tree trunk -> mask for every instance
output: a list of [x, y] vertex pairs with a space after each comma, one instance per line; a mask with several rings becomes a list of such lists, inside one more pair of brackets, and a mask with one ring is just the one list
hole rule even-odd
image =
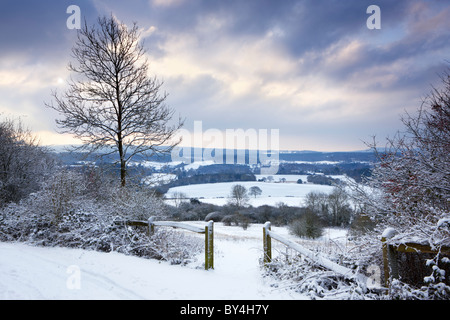
[[120, 171], [121, 175], [121, 185], [123, 188], [126, 184], [126, 166], [125, 161], [121, 161], [121, 167]]
[[124, 158], [123, 148], [123, 144], [122, 139], [120, 133], [119, 135], [118, 148], [119, 152], [120, 162], [120, 169], [121, 185], [123, 188], [126, 184], [126, 162]]

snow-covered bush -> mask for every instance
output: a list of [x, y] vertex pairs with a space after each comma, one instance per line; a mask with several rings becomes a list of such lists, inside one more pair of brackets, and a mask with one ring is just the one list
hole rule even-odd
[[[355, 200], [364, 205], [366, 213], [377, 225], [374, 229], [372, 242], [376, 242], [383, 230], [388, 227], [394, 228], [398, 233], [395, 237], [395, 243], [414, 242], [430, 246], [438, 252], [432, 259], [436, 266], [424, 279], [425, 285], [419, 288], [411, 284], [401, 286], [399, 281], [395, 282], [396, 293], [400, 288], [411, 291], [409, 295], [403, 293], [397, 296], [423, 297], [430, 299], [450, 297], [448, 287], [450, 283], [449, 276], [443, 274], [448, 257], [440, 252], [440, 248], [450, 246], [450, 230], [445, 222], [450, 220], [450, 74], [448, 73], [442, 78], [443, 82], [442, 88], [434, 88], [415, 115], [407, 114], [402, 120], [406, 130], [387, 140], [386, 146], [380, 149], [375, 142], [370, 145], [378, 157], [378, 161], [373, 168], [371, 177], [367, 178], [363, 186], [355, 184], [351, 186]], [[420, 263], [425, 264], [425, 258]], [[418, 294], [419, 289], [422, 293]]]
[[11, 202], [17, 202], [29, 195], [31, 193], [39, 190], [41, 181], [50, 174], [55, 166], [55, 161], [47, 149], [39, 146], [37, 140], [29, 130], [25, 129], [20, 121], [5, 119], [0, 119], [0, 208]]
[[355, 282], [348, 280], [343, 277], [316, 264], [308, 259], [305, 259], [299, 255], [295, 255], [291, 257], [280, 257], [273, 259], [271, 263], [264, 268], [264, 275], [276, 281], [271, 285], [274, 287], [290, 288], [300, 293], [308, 295], [312, 299], [325, 299], [329, 300], [340, 299], [352, 300], [367, 299], [381, 299], [382, 297], [378, 292], [374, 292], [362, 287]]
[[38, 245], [74, 247], [108, 252], [113, 251], [150, 258], [163, 259], [176, 263], [181, 263], [194, 257], [199, 251], [202, 243], [199, 239], [186, 237], [182, 234], [163, 228], [150, 238], [145, 228], [128, 226], [114, 223], [118, 220], [146, 220], [151, 216], [164, 216], [164, 206], [162, 201], [138, 186], [128, 187], [113, 186], [105, 187], [101, 195], [91, 192], [96, 189], [89, 186], [89, 173], [70, 170], [61, 170], [45, 182], [42, 189], [18, 203], [11, 203], [0, 211], [0, 241], [22, 241]]
[[154, 192], [149, 189], [143, 188], [139, 186], [130, 186], [124, 187], [118, 186], [111, 189], [111, 197], [109, 201], [111, 209], [110, 214], [125, 220], [147, 220], [152, 216], [164, 217], [167, 216], [166, 210], [167, 210], [166, 206], [162, 200], [155, 196]]
[[[40, 206], [44, 205], [48, 207], [52, 222], [57, 224], [62, 222], [64, 218], [72, 213], [78, 207], [83, 206], [83, 202], [88, 200], [87, 189], [84, 177], [78, 172], [64, 169], [57, 172], [44, 183], [44, 186], [40, 194], [41, 195], [39, 200], [44, 203], [39, 203]], [[40, 209], [44, 210], [46, 209], [42, 208]]]

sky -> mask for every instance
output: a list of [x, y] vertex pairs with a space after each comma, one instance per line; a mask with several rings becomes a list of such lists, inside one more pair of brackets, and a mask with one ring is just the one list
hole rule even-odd
[[[99, 16], [112, 15], [127, 25], [138, 24], [150, 64], [150, 75], [164, 82], [162, 89], [169, 94], [166, 102], [185, 122], [184, 129], [193, 132], [195, 121], [201, 121], [203, 131], [212, 129], [224, 132], [229, 129], [279, 130], [279, 149], [285, 150], [348, 151], [368, 149], [365, 142], [371, 142], [374, 135], [380, 143], [403, 128], [400, 118], [405, 112], [414, 113], [433, 85], [439, 86], [440, 76], [450, 64], [450, 1], [398, 0], [293, 0], [272, 1], [266, 0], [83, 0], [41, 1], [2, 0], [0, 7], [0, 118], [18, 118], [37, 135], [43, 145], [76, 143], [71, 136], [59, 134], [55, 121], [60, 116], [53, 110], [45, 107], [45, 102], [52, 102], [51, 91], [63, 92], [70, 74], [67, 68], [78, 30], [67, 28], [67, 21], [72, 15], [66, 11], [69, 5], [78, 5], [82, 18], [91, 26]], [[380, 7], [380, 29], [369, 29], [366, 21], [376, 17], [366, 9], [372, 4]]]

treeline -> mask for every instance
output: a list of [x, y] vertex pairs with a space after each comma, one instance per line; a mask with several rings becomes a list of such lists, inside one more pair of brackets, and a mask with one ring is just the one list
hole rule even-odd
[[328, 185], [330, 186], [335, 185], [339, 185], [343, 182], [339, 179], [338, 179], [323, 175], [308, 175], [307, 177], [307, 181], [310, 183], [322, 185]]
[[297, 163], [283, 162], [285, 163], [280, 163], [278, 173], [276, 174], [284, 174], [309, 175], [313, 172], [314, 173], [320, 173], [326, 175], [346, 175], [353, 179], [357, 182], [361, 182], [364, 177], [369, 177], [371, 174], [372, 164], [369, 162], [353, 162], [333, 164], [315, 163]]

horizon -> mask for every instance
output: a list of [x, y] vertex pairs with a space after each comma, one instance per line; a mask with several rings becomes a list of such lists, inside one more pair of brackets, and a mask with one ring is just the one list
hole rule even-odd
[[[351, 150], [333, 150], [329, 151], [311, 150], [294, 150], [282, 149], [276, 151], [282, 153], [295, 153], [293, 152], [302, 153], [350, 153], [367, 152], [371, 152], [372, 148], [365, 148], [367, 149]], [[41, 147], [62, 149], [65, 148], [78, 147], [83, 146], [80, 144], [47, 144], [43, 145], [40, 145]], [[233, 150], [258, 151], [262, 151], [257, 149], [246, 149], [232, 148], [228, 150]], [[202, 148], [204, 150], [209, 148], [202, 147], [184, 146], [187, 148], [198, 149]], [[219, 148], [217, 149], [227, 150], [227, 148]], [[161, 146], [159, 147], [163, 148], [166, 146]], [[63, 152], [61, 151], [55, 151], [58, 152]]]

